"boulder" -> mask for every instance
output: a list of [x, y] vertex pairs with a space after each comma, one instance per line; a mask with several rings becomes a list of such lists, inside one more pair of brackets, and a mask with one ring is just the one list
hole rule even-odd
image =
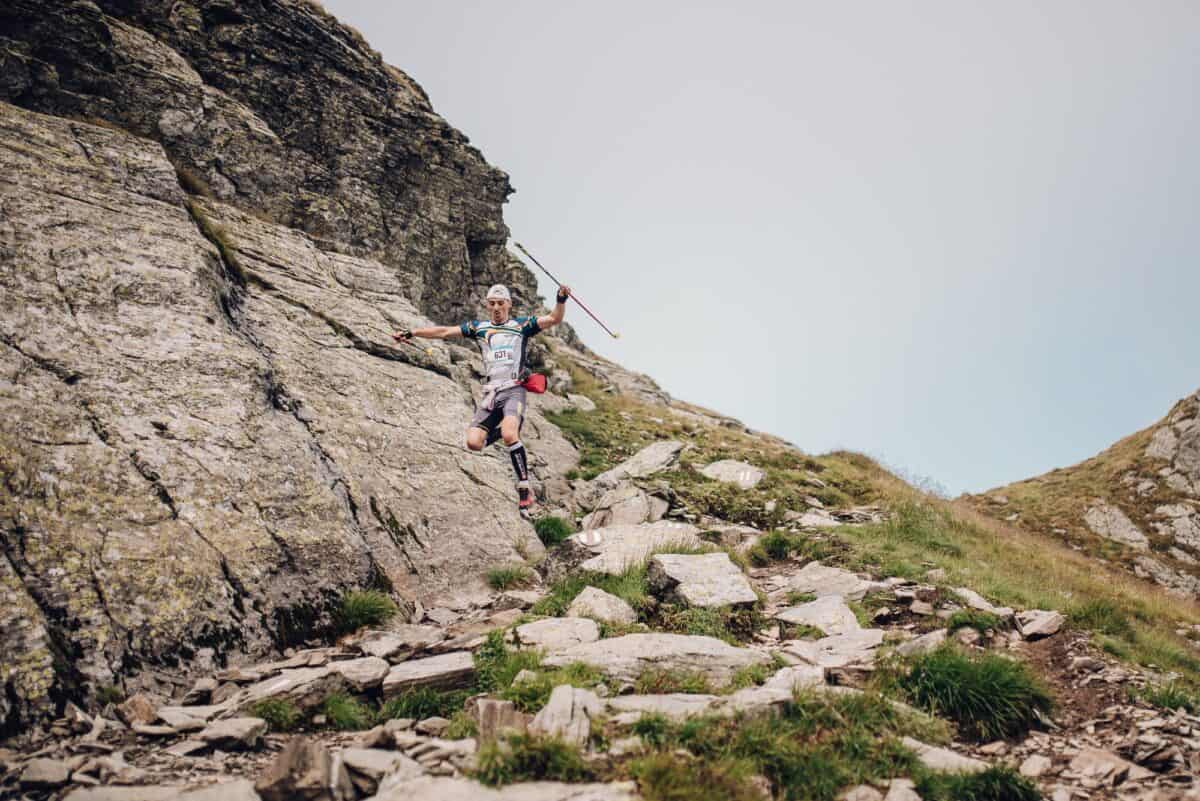
[[1087, 784], [1093, 786], [1118, 784], [1128, 779], [1146, 778], [1155, 774], [1124, 759], [1114, 753], [1093, 747], [1084, 747], [1074, 756], [1068, 766], [1069, 770]]
[[349, 801], [355, 798], [354, 789], [342, 759], [334, 760], [329, 751], [320, 743], [303, 736], [297, 736], [289, 740], [283, 749], [259, 776], [254, 786], [263, 801]]
[[587, 743], [591, 729], [591, 720], [600, 714], [602, 707], [600, 700], [593, 692], [568, 685], [560, 685], [554, 688], [547, 703], [534, 717], [529, 726], [529, 732], [559, 738], [578, 746], [583, 746]]
[[288, 700], [303, 712], [310, 711], [319, 706], [328, 695], [349, 690], [349, 683], [341, 673], [334, 670], [330, 664], [317, 667], [308, 667], [282, 671], [276, 676], [267, 678], [243, 688], [220, 706], [225, 709], [219, 714], [226, 716], [246, 709], [261, 700], [276, 698]]
[[706, 694], [672, 693], [668, 694], [631, 695], [619, 696], [605, 700], [605, 709], [615, 723], [622, 725], [631, 725], [643, 716], [649, 714], [658, 714], [675, 721], [679, 721], [709, 713], [723, 700], [721, 696]]
[[874, 661], [877, 647], [883, 642], [883, 631], [878, 629], [859, 629], [813, 641], [799, 640], [786, 641], [782, 647], [783, 654], [797, 659], [803, 663], [828, 668], [840, 668], [864, 663], [869, 664]]
[[383, 694], [385, 698], [391, 698], [405, 691], [419, 687], [442, 689], [451, 689], [467, 686], [475, 675], [474, 661], [471, 652], [459, 651], [409, 661], [393, 666], [383, 681]]
[[1019, 767], [1019, 773], [1023, 776], [1031, 778], [1038, 778], [1045, 774], [1052, 766], [1052, 760], [1047, 756], [1040, 754], [1033, 754], [1024, 760]]
[[258, 747], [267, 729], [267, 722], [259, 718], [249, 717], [235, 717], [213, 722], [195, 736], [200, 740], [215, 748], [226, 750], [254, 749]]
[[1017, 613], [1016, 618], [1018, 630], [1022, 636], [1029, 640], [1033, 640], [1051, 636], [1057, 633], [1065, 622], [1065, 617], [1057, 611], [1035, 610], [1027, 610]]
[[946, 642], [948, 635], [947, 629], [935, 629], [897, 646], [896, 652], [902, 656], [911, 656], [926, 653], [936, 649]]
[[616, 487], [604, 493], [596, 503], [592, 511], [583, 518], [581, 525], [582, 530], [588, 530], [618, 525], [634, 525], [661, 520], [669, 508], [668, 502], [662, 498], [648, 493], [639, 487], [629, 482], [623, 482]]
[[785, 624], [810, 626], [819, 630], [827, 636], [842, 634], [860, 629], [861, 627], [854, 613], [839, 595], [825, 595], [813, 601], [786, 609], [776, 614], [775, 619]]
[[791, 591], [810, 594], [819, 597], [830, 595], [838, 595], [847, 600], [861, 600], [868, 592], [886, 588], [883, 583], [863, 579], [851, 572], [843, 569], [825, 565], [815, 561], [807, 564], [798, 572], [789, 578], [786, 589]]
[[893, 779], [890, 783], [884, 801], [922, 801], [921, 796], [915, 791], [915, 783], [908, 779]]
[[343, 676], [355, 692], [362, 692], [378, 687], [389, 672], [391, 666], [385, 659], [375, 656], [368, 656], [363, 658], [339, 661], [331, 663], [332, 670]]
[[542, 649], [548, 652], [561, 651], [580, 644], [594, 642], [600, 639], [600, 633], [596, 622], [588, 618], [564, 617], [562, 618], [547, 618], [518, 626], [515, 630], [516, 639], [521, 646]]
[[345, 748], [340, 753], [340, 757], [350, 780], [361, 795], [368, 796], [374, 794], [381, 780], [386, 777], [395, 776], [406, 778], [416, 778], [426, 773], [418, 762], [400, 752], [373, 748]]
[[1145, 551], [1149, 549], [1149, 540], [1125, 514], [1119, 507], [1105, 503], [1101, 503], [1088, 509], [1084, 516], [1084, 522], [1095, 534], [1128, 546], [1136, 550]]
[[701, 474], [708, 478], [726, 483], [732, 483], [744, 490], [751, 489], [760, 483], [765, 474], [760, 468], [745, 462], [734, 460], [721, 460], [709, 464], [700, 470]]
[[606, 488], [615, 487], [621, 480], [647, 477], [655, 473], [669, 469], [675, 465], [683, 448], [683, 442], [661, 440], [650, 444], [622, 463], [596, 477], [593, 481], [596, 485]]
[[136, 693], [117, 706], [116, 711], [118, 716], [126, 725], [131, 726], [135, 724], [152, 724], [157, 718], [157, 705], [148, 695], [141, 693]]
[[746, 577], [724, 551], [705, 554], [655, 554], [648, 563], [647, 578], [651, 590], [659, 596], [676, 598], [691, 607], [751, 606], [759, 600]]
[[585, 413], [595, 411], [597, 407], [593, 401], [586, 396], [578, 394], [568, 393], [566, 396], [568, 400], [577, 410]]
[[902, 737], [902, 744], [914, 752], [921, 763], [927, 768], [934, 771], [966, 773], [974, 773], [986, 770], [988, 766], [985, 762], [961, 755], [948, 749], [928, 745], [910, 737]]
[[71, 768], [62, 760], [46, 758], [31, 759], [21, 772], [19, 778], [19, 783], [22, 789], [35, 790], [48, 790], [64, 785], [70, 780]]
[[567, 614], [572, 617], [586, 617], [605, 622], [624, 624], [632, 624], [637, 622], [637, 614], [629, 604], [620, 598], [596, 587], [587, 586], [577, 595], [568, 608]]
[[763, 687], [772, 690], [781, 690], [790, 693], [797, 689], [811, 689], [820, 687], [825, 684], [825, 669], [815, 665], [798, 665], [781, 668], [764, 683]]
[[658, 633], [626, 635], [577, 646], [549, 655], [542, 663], [548, 667], [561, 667], [574, 662], [583, 662], [594, 666], [610, 676], [632, 684], [644, 670], [652, 668], [697, 671], [704, 672], [714, 684], [726, 684], [740, 668], [769, 663], [771, 658], [763, 652], [733, 646], [713, 637]]
[[512, 701], [484, 698], [475, 701], [473, 715], [477, 723], [478, 735], [481, 742], [493, 740], [504, 732], [523, 733], [527, 731], [530, 717], [517, 709]]

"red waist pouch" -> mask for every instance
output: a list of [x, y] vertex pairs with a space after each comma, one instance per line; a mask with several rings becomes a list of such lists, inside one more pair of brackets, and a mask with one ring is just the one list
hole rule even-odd
[[521, 385], [529, 391], [535, 394], [541, 394], [545, 392], [547, 388], [547, 379], [544, 374], [532, 373]]

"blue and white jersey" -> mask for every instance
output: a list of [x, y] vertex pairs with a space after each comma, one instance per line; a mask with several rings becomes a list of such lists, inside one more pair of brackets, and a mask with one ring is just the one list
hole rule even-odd
[[541, 331], [536, 316], [513, 318], [499, 325], [486, 321], [473, 320], [459, 325], [464, 338], [476, 340], [482, 353], [485, 376], [485, 385], [496, 385], [520, 379], [525, 369], [527, 340]]

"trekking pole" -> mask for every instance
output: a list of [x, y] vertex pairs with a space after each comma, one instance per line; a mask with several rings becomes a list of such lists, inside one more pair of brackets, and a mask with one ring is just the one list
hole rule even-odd
[[[615, 333], [610, 329], [575, 295], [571, 292], [570, 297], [574, 298], [579, 306], [596, 322], [608, 333], [614, 338], [619, 338], [619, 334]], [[553, 275], [534, 257], [520, 244], [520, 243], [514, 242], [516, 247], [560, 287], [563, 284]]]

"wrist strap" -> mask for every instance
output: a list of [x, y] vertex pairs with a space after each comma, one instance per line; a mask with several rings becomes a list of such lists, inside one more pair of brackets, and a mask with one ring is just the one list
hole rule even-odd
[[556, 301], [561, 304], [566, 302], [570, 295], [565, 295], [559, 292], [556, 296]]

